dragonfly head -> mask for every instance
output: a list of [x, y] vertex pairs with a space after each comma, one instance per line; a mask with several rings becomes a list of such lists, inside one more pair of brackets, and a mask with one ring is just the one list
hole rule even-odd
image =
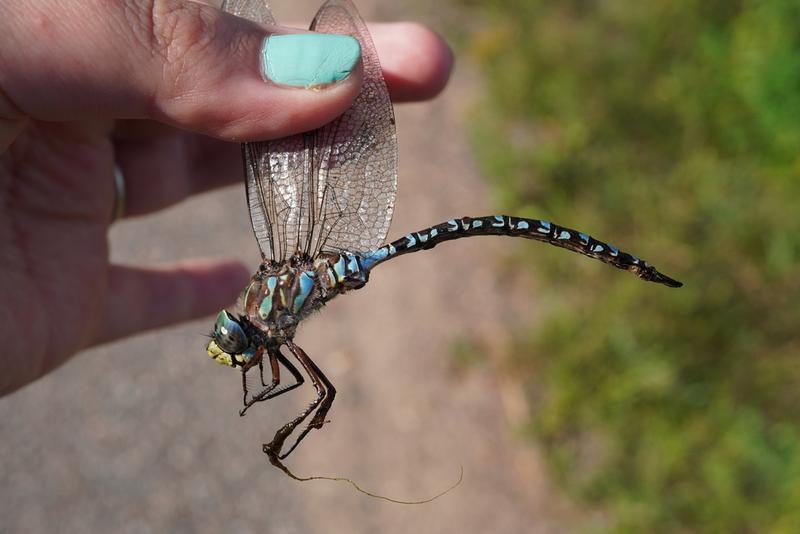
[[224, 309], [218, 315], [207, 348], [207, 354], [218, 363], [234, 367], [242, 367], [255, 355], [255, 350], [247, 336], [243, 325]]

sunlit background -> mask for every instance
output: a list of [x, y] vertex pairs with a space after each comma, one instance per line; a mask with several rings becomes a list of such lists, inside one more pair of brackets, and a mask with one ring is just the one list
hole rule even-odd
[[464, 36], [464, 52], [477, 62], [486, 86], [470, 128], [477, 157], [501, 210], [562, 219], [624, 243], [687, 283], [683, 290], [665, 291], [606, 273], [585, 261], [524, 246], [517, 247], [516, 261], [536, 279], [543, 317], [516, 332], [506, 363], [525, 384], [532, 407], [527, 436], [542, 446], [553, 475], [575, 500], [605, 512], [612, 527], [651, 530], [790, 531], [800, 527], [800, 305], [800, 215], [800, 32], [800, 3], [793, 1], [521, 1], [465, 2], [464, 7], [486, 22]]
[[[299, 391], [239, 418], [240, 380], [234, 371], [211, 364], [203, 349], [211, 318], [91, 351], [0, 403], [0, 531], [19, 532], [432, 532], [690, 531], [793, 532], [800, 526], [800, 214], [800, 4], [794, 0], [746, 1], [716, 0], [452, 0], [441, 2], [358, 1], [363, 16], [372, 20], [421, 20], [440, 30], [454, 44], [458, 65], [449, 89], [436, 101], [396, 108], [401, 165], [397, 210], [390, 239], [456, 216], [504, 213], [547, 219], [583, 230], [645, 258], [686, 285], [678, 290], [656, 286], [570, 253], [528, 241], [488, 238], [461, 241], [381, 266], [365, 289], [334, 303], [303, 327], [297, 340], [336, 383], [339, 393], [325, 430], [313, 433], [288, 463], [301, 474], [349, 475], [369, 489], [398, 498], [426, 498], [452, 483], [464, 465], [463, 485], [433, 504], [408, 508], [368, 499], [343, 485], [326, 482], [297, 484], [270, 467], [259, 450], [277, 426], [312, 397], [311, 390]], [[122, 223], [111, 233], [114, 259], [127, 262], [152, 262], [203, 254], [237, 255], [254, 268], [259, 264], [240, 187], [199, 197], [156, 217]], [[310, 21], [318, 3], [273, 1], [278, 20]]]

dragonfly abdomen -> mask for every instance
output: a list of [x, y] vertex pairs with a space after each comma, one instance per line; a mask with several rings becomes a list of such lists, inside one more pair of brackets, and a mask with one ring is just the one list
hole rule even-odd
[[412, 233], [370, 252], [364, 254], [362, 262], [365, 268], [370, 269], [376, 265], [393, 257], [409, 253], [432, 248], [441, 242], [472, 236], [497, 235], [532, 239], [570, 250], [602, 261], [620, 269], [628, 271], [645, 280], [661, 283], [670, 287], [681, 287], [682, 283], [665, 276], [645, 261], [604, 242], [595, 239], [587, 234], [543, 220], [530, 219], [503, 215], [492, 215], [479, 217], [465, 217], [450, 220], [426, 229]]
[[353, 289], [357, 289], [364, 286], [368, 280], [369, 270], [364, 267], [361, 257], [353, 253], [346, 252], [342, 253], [320, 253], [315, 262], [321, 285], [326, 294], [326, 300], [330, 300], [331, 296]]

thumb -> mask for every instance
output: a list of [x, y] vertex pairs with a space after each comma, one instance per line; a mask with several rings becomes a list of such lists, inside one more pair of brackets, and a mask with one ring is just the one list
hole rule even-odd
[[230, 140], [275, 138], [316, 128], [334, 119], [349, 106], [361, 83], [360, 46], [352, 37], [324, 35], [279, 27], [264, 27], [203, 4], [180, 0], [64, 2], [60, 0], [44, 0], [33, 2], [0, 2], [0, 119], [18, 119], [25, 116], [44, 121], [60, 121], [93, 118], [129, 118], [152, 119], [182, 128]]

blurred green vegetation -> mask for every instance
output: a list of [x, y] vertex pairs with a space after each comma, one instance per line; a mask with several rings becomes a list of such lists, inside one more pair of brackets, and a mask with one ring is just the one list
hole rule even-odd
[[543, 318], [516, 333], [509, 365], [526, 380], [534, 415], [528, 429], [543, 446], [557, 476], [575, 498], [606, 513], [612, 531], [790, 532], [800, 528], [800, 173], [800, 8], [798, 0], [755, 1], [733, 0], [459, 0], [477, 26], [463, 32], [465, 46], [481, 68], [486, 91], [474, 117], [474, 148], [504, 212], [546, 219], [582, 230], [645, 258], [687, 285], [677, 290], [651, 284], [566, 252], [521, 242], [516, 261], [534, 271]]

